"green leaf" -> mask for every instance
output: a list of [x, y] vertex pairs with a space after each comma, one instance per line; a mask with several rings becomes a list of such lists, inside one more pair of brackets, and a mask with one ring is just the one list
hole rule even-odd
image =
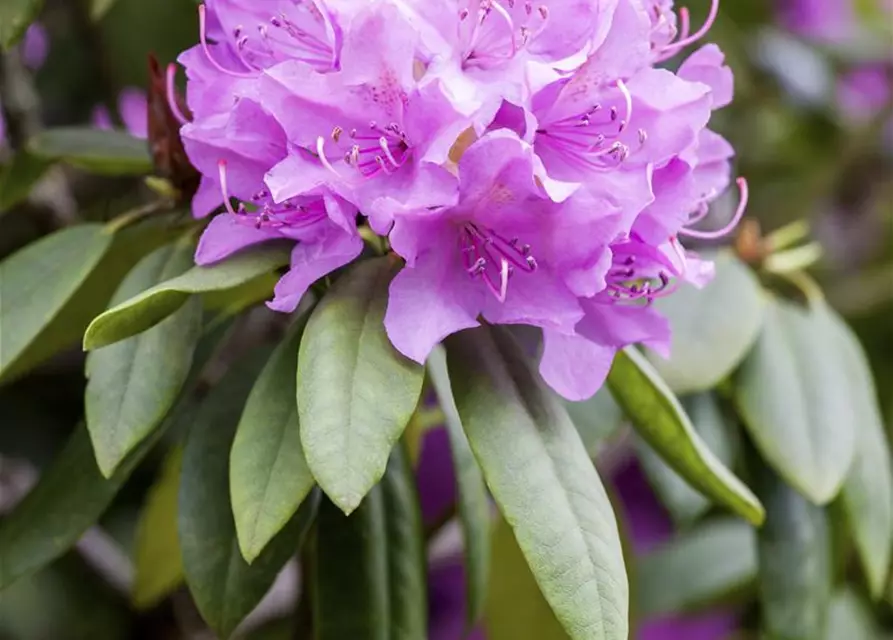
[[4, 0], [0, 5], [0, 48], [6, 51], [18, 43], [31, 23], [35, 21], [43, 6], [43, 0]]
[[38, 336], [73, 296], [91, 272], [99, 263], [111, 244], [112, 237], [104, 233], [101, 224], [86, 224], [63, 229], [27, 246], [0, 263], [0, 372], [5, 372]]
[[90, 224], [68, 227], [25, 247], [0, 263], [0, 382], [9, 382], [61, 350], [77, 342], [90, 320], [103, 310], [120, 281], [143, 256], [180, 231], [167, 221], [151, 222], [134, 226], [114, 235], [106, 234], [100, 225]]
[[[639, 459], [652, 486], [671, 515], [677, 523], [684, 526], [690, 524], [708, 510], [710, 502], [669, 467], [653, 449], [641, 440], [637, 448]], [[715, 396], [709, 392], [680, 398], [683, 408], [690, 417], [693, 427], [709, 450], [714, 453], [721, 463], [728, 467], [732, 467], [736, 449], [732, 431], [734, 427], [724, 416]]]
[[384, 329], [383, 321], [387, 300], [387, 288], [394, 274], [393, 263], [387, 257], [360, 262], [336, 282], [311, 315], [301, 345], [298, 363], [297, 401], [303, 447], [309, 466], [321, 488], [346, 513], [352, 512], [384, 473], [391, 450], [411, 418], [420, 396], [424, 377], [424, 369], [398, 353], [391, 344]]
[[288, 263], [289, 253], [284, 248], [266, 246], [255, 250], [241, 253], [226, 261], [209, 267], [196, 266], [182, 275], [157, 285], [101, 314], [90, 324], [84, 336], [84, 348], [90, 350], [114, 343], [147, 330], [177, 310], [189, 299], [190, 295], [223, 290], [239, 286]]
[[540, 640], [562, 640], [567, 636], [545, 599], [529, 569], [511, 529], [503, 518], [499, 518], [492, 531], [492, 576], [484, 614], [487, 640], [517, 640], [525, 638]]
[[729, 518], [708, 521], [670, 541], [641, 557], [636, 568], [638, 614], [642, 619], [704, 608], [743, 590], [754, 582], [757, 576], [756, 540], [754, 530], [742, 521]]
[[132, 597], [135, 607], [140, 610], [150, 609], [170, 594], [183, 582], [183, 570], [177, 528], [177, 501], [182, 463], [182, 449], [176, 448], [168, 454], [160, 475], [148, 494], [138, 522], [135, 544], [135, 574]]
[[768, 307], [763, 330], [754, 348], [740, 369], [737, 379], [737, 403], [743, 421], [761, 454], [787, 482], [816, 504], [825, 504], [837, 495], [851, 465], [855, 449], [855, 430], [852, 424], [852, 408], [850, 404], [850, 384], [837, 347], [837, 333], [827, 315], [780, 300], [773, 300]]
[[528, 366], [516, 343], [502, 330], [484, 327], [454, 335], [446, 340], [447, 358], [452, 388], [461, 421], [490, 490], [511, 528], [542, 592], [571, 638], [591, 640], [627, 640], [628, 585], [616, 522], [608, 497], [579, 437], [564, 408]]
[[878, 630], [870, 609], [864, 601], [850, 587], [844, 587], [836, 591], [832, 597], [828, 615], [825, 640], [879, 640]]
[[622, 411], [607, 388], [603, 386], [592, 398], [581, 402], [564, 401], [568, 413], [579, 433], [590, 456], [594, 457], [606, 440], [618, 432], [623, 423], [624, 416]]
[[362, 638], [366, 640], [390, 640], [390, 606], [389, 599], [387, 533], [384, 499], [380, 487], [374, 487], [355, 511], [348, 518], [330, 500], [323, 500], [319, 510], [316, 539], [317, 549], [312, 568], [315, 640], [342, 640], [346, 638]]
[[878, 404], [875, 386], [867, 360], [859, 341], [845, 322], [824, 304], [817, 312], [827, 314], [829, 324], [838, 341], [840, 352], [840, 364], [848, 381], [851, 427], [856, 433], [856, 450], [853, 462], [841, 492], [842, 502], [873, 598], [881, 598], [886, 583], [893, 544], [893, 473], [890, 450]]
[[672, 331], [671, 358], [667, 360], [647, 350], [649, 360], [670, 389], [676, 393], [684, 394], [708, 390], [727, 377], [744, 358], [755, 342], [762, 323], [765, 304], [761, 287], [750, 269], [730, 253], [722, 252], [715, 256], [716, 274], [713, 280], [701, 289], [685, 283], [674, 294], [655, 301], [655, 307], [669, 320]]
[[763, 626], [771, 638], [786, 640], [811, 640], [824, 637], [826, 618], [832, 590], [832, 571], [830, 537], [825, 513], [822, 508], [812, 504], [782, 481], [768, 468], [754, 470], [756, 486], [767, 510], [766, 524], [757, 532], [759, 567], [759, 587]]
[[697, 433], [679, 402], [642, 355], [629, 347], [617, 354], [607, 380], [608, 385], [616, 401], [620, 404], [642, 438], [659, 454], [666, 463], [692, 486], [714, 501], [725, 506], [755, 524], [761, 524], [765, 512], [756, 497], [710, 450]]
[[184, 452], [178, 506], [178, 529], [186, 582], [202, 617], [219, 636], [226, 638], [263, 597], [286, 562], [296, 551], [315, 514], [317, 500], [307, 500], [292, 520], [250, 565], [243, 558], [239, 550], [229, 495], [229, 453], [242, 408], [267, 353], [263, 349], [232, 370], [215, 386], [202, 403], [191, 428]]
[[315, 484], [306, 462], [301, 444], [295, 396], [296, 372], [299, 344], [307, 316], [297, 321], [290, 335], [275, 351], [256, 382], [247, 400], [238, 425], [230, 456], [229, 485], [236, 530], [242, 556], [251, 564], [270, 541], [292, 517]]
[[46, 160], [32, 155], [23, 151], [15, 154], [10, 162], [0, 169], [0, 216], [29, 197], [33, 188], [41, 179], [52, 164]]
[[38, 134], [28, 142], [28, 150], [32, 155], [50, 161], [60, 161], [94, 173], [113, 176], [124, 175], [143, 175], [152, 172], [153, 166], [147, 141], [134, 137], [123, 131], [76, 127], [67, 127], [46, 130]]
[[407, 451], [398, 444], [391, 455], [386, 472], [380, 484], [385, 513], [388, 562], [388, 581], [390, 636], [393, 640], [413, 640], [427, 637], [427, 577], [426, 552], [419, 501], [413, 472]]
[[464, 432], [452, 392], [444, 351], [439, 346], [430, 355], [427, 364], [432, 383], [444, 414], [458, 488], [457, 504], [464, 540], [466, 589], [467, 593], [467, 628], [471, 628], [481, 616], [486, 600], [491, 561], [490, 536], [490, 511], [489, 498], [482, 474]]
[[[174, 403], [187, 378], [192, 362], [193, 354], [201, 333], [202, 312], [200, 299], [194, 297], [176, 312], [150, 330], [126, 340], [88, 354], [86, 365], [87, 384], [85, 401], [86, 419], [100, 469], [107, 478], [129, 452], [161, 422]], [[143, 259], [126, 278], [113, 299], [113, 303], [133, 296], [155, 284], [185, 271], [192, 263], [192, 245], [164, 246]]]

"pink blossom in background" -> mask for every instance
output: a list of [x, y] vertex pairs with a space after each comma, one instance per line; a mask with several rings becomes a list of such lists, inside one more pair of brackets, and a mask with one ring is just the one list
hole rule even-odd
[[[147, 95], [142, 91], [135, 88], [126, 88], [120, 94], [118, 100], [118, 113], [128, 132], [135, 137], [144, 139], [148, 137], [148, 116]], [[109, 130], [113, 128], [112, 116], [104, 105], [97, 105], [94, 109], [92, 116], [92, 125], [98, 129]]]

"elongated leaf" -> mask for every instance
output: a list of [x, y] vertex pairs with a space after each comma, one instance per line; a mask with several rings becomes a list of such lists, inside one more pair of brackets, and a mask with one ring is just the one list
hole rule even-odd
[[638, 615], [644, 618], [693, 610], [710, 605], [753, 584], [757, 576], [756, 540], [754, 530], [741, 520], [720, 519], [706, 522], [643, 556], [637, 564], [636, 573]]
[[684, 410], [644, 357], [632, 348], [617, 353], [607, 381], [614, 397], [624, 410], [639, 434], [662, 458], [675, 471], [694, 487], [713, 500], [756, 524], [761, 524], [765, 512], [756, 497], [709, 449], [696, 432]]
[[298, 363], [297, 400], [302, 442], [309, 467], [321, 488], [346, 513], [353, 511], [371, 488], [383, 475], [391, 449], [408, 423], [418, 402], [424, 377], [423, 368], [399, 354], [390, 343], [383, 325], [388, 285], [394, 273], [393, 264], [388, 257], [361, 262], [337, 281], [312, 314], [302, 339]]
[[655, 306], [669, 319], [672, 330], [671, 358], [667, 360], [648, 351], [648, 358], [661, 377], [672, 391], [682, 394], [704, 391], [713, 387], [730, 374], [744, 358], [757, 338], [763, 319], [764, 297], [759, 284], [751, 270], [730, 253], [720, 253], [715, 258], [716, 274], [713, 280], [702, 289], [686, 284], [672, 295], [655, 301]]
[[504, 519], [498, 518], [492, 532], [492, 573], [484, 615], [487, 640], [517, 640], [523, 638], [535, 638], [539, 640], [560, 640], [567, 636], [542, 594], [530, 570], [509, 526]]
[[280, 247], [265, 247], [240, 254], [225, 262], [208, 267], [197, 266], [177, 277], [157, 285], [101, 314], [91, 322], [84, 336], [84, 348], [88, 350], [99, 348], [119, 341], [147, 330], [177, 310], [189, 299], [190, 295], [223, 290], [236, 287], [288, 263], [288, 252]]
[[27, 198], [33, 188], [45, 174], [51, 163], [42, 158], [38, 158], [25, 152], [17, 152], [9, 163], [0, 169], [0, 215], [1, 215]]
[[177, 502], [182, 462], [182, 449], [176, 448], [169, 454], [159, 477], [148, 495], [138, 523], [135, 546], [135, 576], [132, 597], [135, 606], [139, 609], [150, 609], [180, 585], [183, 579], [183, 572], [177, 528]]
[[381, 482], [381, 491], [384, 505], [387, 537], [390, 638], [397, 640], [413, 640], [427, 636], [427, 580], [426, 553], [419, 502], [414, 476], [407, 452], [404, 447], [398, 444], [391, 455], [386, 472]]
[[109, 248], [113, 237], [104, 233], [101, 224], [86, 224], [63, 229], [26, 247], [0, 263], [0, 372], [8, 369], [73, 296], [90, 273], [99, 263]]
[[36, 19], [43, 5], [43, 0], [4, 0], [0, 5], [0, 48], [7, 50], [18, 43], [30, 24]]
[[[89, 354], [86, 366], [88, 380], [85, 402], [87, 426], [90, 433], [100, 470], [107, 478], [131, 450], [161, 422], [177, 398], [191, 367], [193, 354], [201, 332], [202, 311], [200, 300], [194, 297], [176, 312], [147, 332]], [[184, 271], [192, 264], [192, 245], [170, 245], [157, 250], [142, 260], [121, 285], [112, 302], [126, 299], [155, 284]]]
[[833, 594], [828, 614], [828, 619], [824, 640], [879, 640], [880, 636], [870, 608], [851, 588], [842, 588]]
[[491, 564], [490, 533], [490, 511], [488, 493], [481, 473], [464, 432], [452, 392], [444, 351], [438, 347], [430, 354], [427, 365], [433, 385], [445, 416], [445, 420], [457, 482], [458, 494], [458, 509], [464, 538], [465, 568], [467, 587], [467, 622], [469, 629], [477, 622], [483, 610], [487, 595], [487, 587]]
[[873, 598], [881, 597], [886, 584], [893, 546], [893, 473], [890, 449], [878, 405], [874, 381], [863, 350], [856, 337], [843, 320], [830, 309], [824, 306], [816, 312], [827, 314], [830, 329], [838, 341], [842, 366], [849, 384], [849, 408], [851, 412], [852, 428], [856, 433], [856, 451], [853, 463], [842, 488], [842, 501], [869, 586]]
[[319, 511], [316, 540], [317, 550], [313, 571], [314, 623], [316, 640], [342, 640], [346, 638], [362, 638], [370, 640], [389, 640], [391, 630], [388, 573], [387, 529], [384, 500], [379, 487], [374, 487], [361, 504], [348, 518], [330, 501], [324, 499]]
[[760, 578], [759, 582], [763, 624], [770, 637], [788, 640], [810, 640], [824, 637], [828, 607], [830, 602], [832, 582], [830, 538], [825, 512], [782, 482], [771, 470], [765, 468], [754, 472], [759, 493], [767, 509], [767, 522], [757, 533]]
[[0, 382], [9, 382], [61, 350], [75, 344], [92, 318], [103, 310], [121, 280], [142, 257], [181, 231], [166, 221], [152, 221], [129, 228], [110, 236], [100, 226], [91, 224], [65, 228], [20, 250], [0, 263]]
[[542, 592], [571, 639], [627, 640], [628, 586], [616, 521], [609, 501], [585, 449], [563, 406], [532, 372], [516, 344], [503, 331], [484, 327], [452, 336], [446, 340], [448, 366], [452, 388], [461, 421], [490, 490], [510, 526]]
[[238, 545], [229, 495], [229, 453], [241, 412], [252, 385], [268, 354], [262, 350], [231, 370], [212, 390], [201, 404], [185, 446], [178, 504], [178, 529], [186, 582], [202, 617], [219, 636], [226, 638], [263, 597], [286, 562], [299, 548], [302, 535], [309, 527], [316, 509], [316, 500], [306, 501], [306, 505], [249, 566], [242, 557]]
[[[638, 448], [639, 458], [652, 486], [676, 522], [682, 525], [689, 524], [703, 514], [709, 507], [710, 503], [703, 495], [694, 489], [665, 463], [659, 455], [644, 442], [640, 442]], [[703, 393], [681, 398], [682, 406], [690, 417], [693, 427], [710, 451], [714, 453], [721, 463], [728, 467], [733, 464], [735, 453], [735, 444], [732, 431], [734, 425], [729, 424], [718, 404], [717, 399], [711, 393]]]
[[782, 300], [774, 300], [768, 307], [763, 330], [753, 350], [740, 369], [737, 384], [737, 401], [742, 418], [761, 454], [787, 482], [816, 504], [824, 504], [836, 496], [851, 465], [855, 449], [855, 434], [846, 368], [842, 365], [835, 332], [827, 315], [798, 307]]
[[122, 131], [72, 127], [45, 130], [29, 141], [28, 150], [34, 156], [50, 161], [61, 161], [97, 174], [112, 175], [142, 175], [152, 172], [152, 162], [147, 142]]
[[244, 407], [230, 455], [229, 485], [237, 535], [242, 556], [250, 563], [254, 561], [269, 542], [290, 520], [315, 484], [303, 454], [295, 398], [296, 371], [299, 345], [306, 318], [298, 321], [291, 334], [276, 350], [255, 384]]

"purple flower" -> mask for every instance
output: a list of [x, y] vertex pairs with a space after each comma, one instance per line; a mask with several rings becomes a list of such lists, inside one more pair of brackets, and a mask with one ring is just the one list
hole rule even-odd
[[837, 103], [844, 117], [851, 121], [858, 123], [870, 120], [881, 112], [893, 100], [893, 70], [887, 66], [880, 64], [865, 64], [845, 73], [839, 80], [837, 90]]
[[[118, 100], [118, 112], [127, 130], [132, 136], [143, 139], [148, 138], [148, 111], [147, 96], [143, 91], [133, 88], [126, 88], [120, 94]], [[98, 104], [94, 109], [92, 116], [92, 122], [94, 127], [99, 129], [108, 130], [113, 128], [111, 115], [106, 107]]]
[[706, 23], [693, 30], [686, 10], [674, 11], [670, 0], [343, 0], [280, 1], [264, 5], [243, 0], [215, 0], [200, 9], [200, 43], [179, 57], [188, 77], [187, 101], [194, 118], [182, 130], [185, 149], [203, 178], [192, 207], [198, 217], [225, 206], [209, 226], [196, 254], [201, 264], [217, 261], [248, 245], [276, 238], [296, 240], [291, 269], [278, 285], [271, 308], [291, 311], [311, 282], [359, 256], [362, 246], [357, 224], [382, 237], [406, 265], [392, 282], [385, 324], [393, 345], [419, 363], [444, 336], [481, 323], [526, 324], [542, 328], [546, 342], [540, 371], [551, 386], [570, 399], [588, 398], [601, 384], [616, 350], [639, 341], [665, 353], [669, 339], [667, 324], [649, 305], [655, 297], [670, 295], [680, 281], [706, 282], [712, 267], [683, 248], [679, 236], [716, 237], [734, 228], [746, 205], [746, 184], [734, 219], [718, 232], [693, 229], [729, 182], [731, 146], [706, 127], [712, 112], [732, 100], [732, 76], [719, 49], [709, 44], [689, 55], [676, 73], [655, 67], [704, 37], [717, 16], [718, 0], [713, 0]]
[[25, 65], [32, 70], [36, 70], [43, 66], [49, 51], [49, 39], [45, 28], [39, 23], [34, 23], [27, 29], [21, 45], [21, 51], [22, 59]]

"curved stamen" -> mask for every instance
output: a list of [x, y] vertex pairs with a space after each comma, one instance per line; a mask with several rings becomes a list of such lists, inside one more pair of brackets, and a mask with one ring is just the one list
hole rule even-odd
[[747, 182], [745, 178], [740, 177], [736, 180], [740, 193], [740, 200], [735, 214], [729, 223], [719, 230], [709, 231], [701, 231], [688, 229], [684, 228], [679, 230], [679, 234], [695, 238], [708, 240], [721, 238], [733, 230], [741, 219], [747, 207], [749, 196], [749, 191]]
[[[669, 54], [671, 49], [674, 54], [681, 49], [701, 39], [710, 29], [715, 21], [718, 14], [719, 4], [719, 0], [711, 0], [711, 5], [709, 13], [705, 22], [697, 32], [686, 37], [683, 37], [675, 42], [667, 46], [664, 51]], [[688, 23], [687, 15], [684, 22]]]
[[686, 6], [679, 9], [680, 29], [678, 39], [683, 40], [689, 36], [690, 26], [690, 13]]
[[331, 164], [326, 156], [324, 148], [325, 140], [322, 136], [317, 138], [316, 150], [319, 158], [324, 167], [340, 178], [341, 178], [341, 175]]
[[228, 213], [235, 215], [240, 215], [233, 208], [229, 198], [231, 198], [228, 187], [227, 174], [227, 161], [221, 158], [218, 162], [218, 170], [219, 180], [222, 196], [223, 194], [224, 205]]
[[215, 68], [223, 73], [236, 77], [247, 78], [255, 78], [256, 74], [240, 72], [228, 69], [221, 65], [214, 57], [211, 52], [207, 39], [207, 29], [206, 8], [204, 4], [198, 6], [199, 16], [199, 28], [200, 42], [204, 52], [208, 60]]
[[623, 96], [626, 110], [626, 117], [620, 121], [620, 130], [623, 131], [631, 120], [633, 109], [632, 97], [624, 82], [618, 78], [616, 85]]
[[177, 69], [176, 65], [172, 63], [168, 65], [166, 73], [166, 97], [170, 110], [178, 122], [182, 125], [186, 125], [189, 121], [182, 112], [177, 102], [175, 86], [175, 77]]

